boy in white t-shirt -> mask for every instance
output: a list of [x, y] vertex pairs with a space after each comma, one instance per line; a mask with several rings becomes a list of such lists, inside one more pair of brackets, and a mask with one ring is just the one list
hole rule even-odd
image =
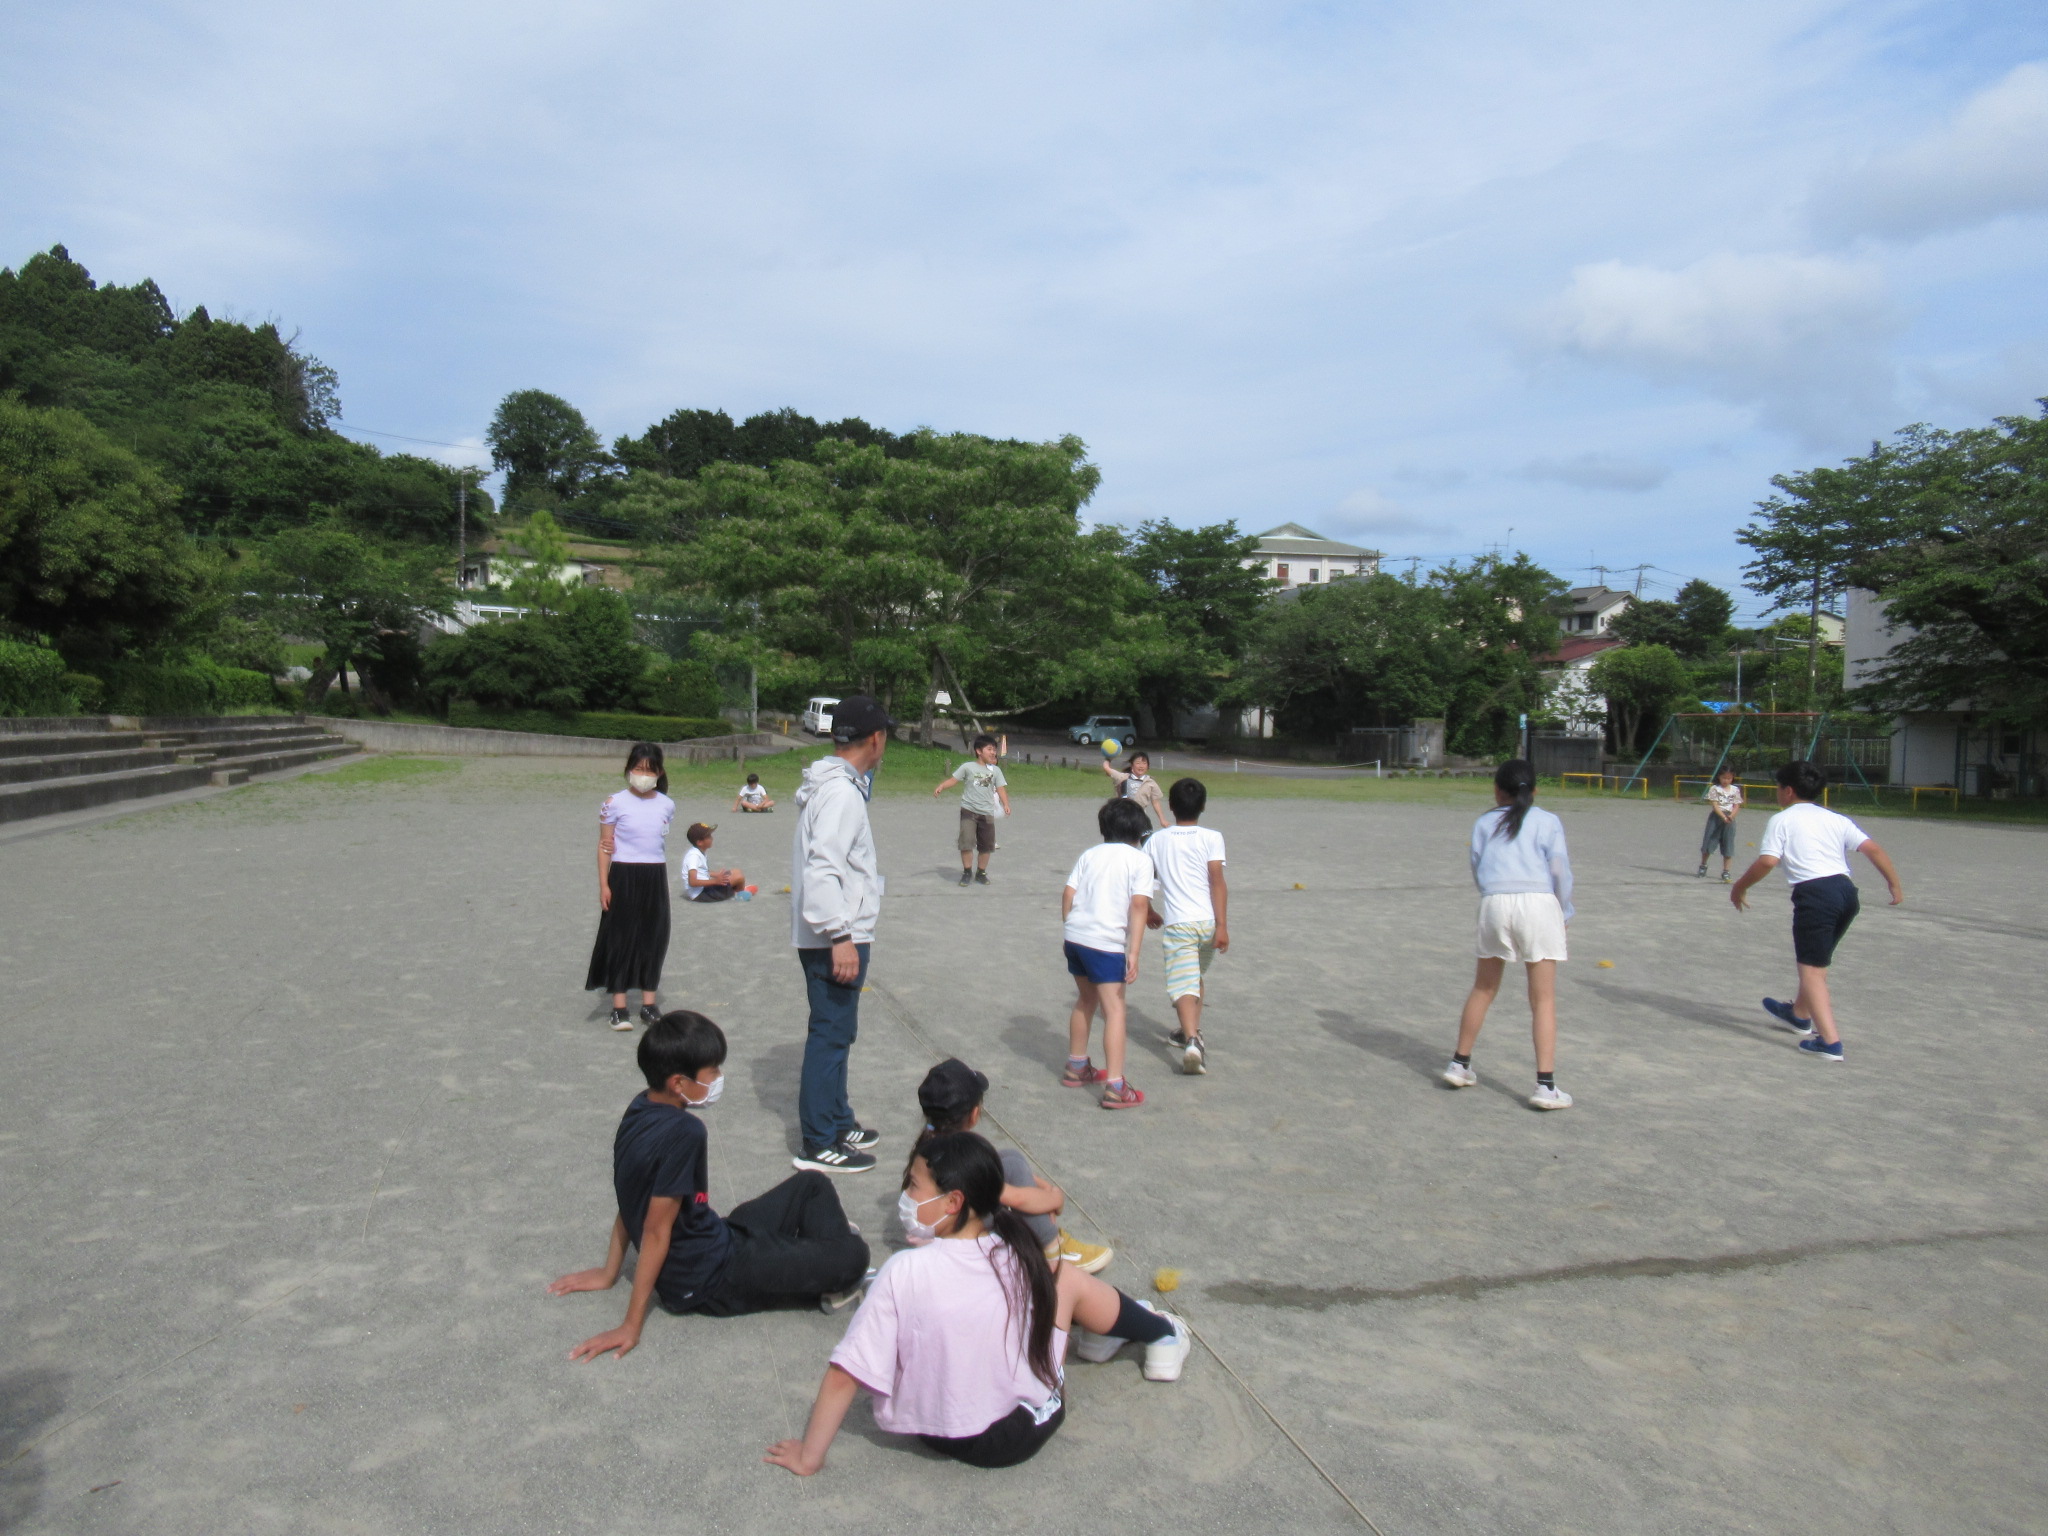
[[1206, 804], [1206, 788], [1199, 780], [1184, 777], [1172, 785], [1166, 797], [1176, 822], [1152, 835], [1145, 844], [1161, 890], [1161, 909], [1150, 915], [1149, 926], [1161, 929], [1164, 971], [1168, 995], [1179, 1022], [1171, 1041], [1182, 1050], [1182, 1071], [1190, 1075], [1206, 1073], [1205, 1051], [1201, 1035], [1205, 974], [1215, 954], [1229, 950], [1224, 842], [1220, 833], [1197, 825]]
[[733, 808], [737, 813], [759, 813], [772, 811], [776, 805], [756, 773], [749, 773], [745, 783], [737, 792]]
[[[1067, 880], [1062, 896], [1064, 952], [1079, 995], [1069, 1019], [1070, 1054], [1060, 1083], [1076, 1088], [1102, 1084], [1101, 1108], [1122, 1109], [1142, 1105], [1145, 1095], [1124, 1080], [1126, 1033], [1125, 987], [1137, 978], [1140, 948], [1149, 913], [1154, 879], [1153, 864], [1140, 845], [1150, 828], [1150, 820], [1136, 801], [1115, 798], [1102, 804], [1097, 819], [1103, 841], [1081, 854]], [[1103, 1016], [1106, 1070], [1096, 1069], [1087, 1053], [1093, 1017], [1099, 1008]]]
[[1792, 894], [1794, 947], [1799, 989], [1791, 1004], [1766, 997], [1762, 1006], [1775, 1019], [1802, 1036], [1798, 1048], [1823, 1060], [1842, 1062], [1845, 1053], [1833, 1017], [1827, 976], [1835, 948], [1859, 912], [1859, 896], [1849, 873], [1848, 854], [1861, 851], [1885, 878], [1892, 906], [1903, 902], [1903, 888], [1888, 854], [1852, 821], [1816, 803], [1825, 789], [1825, 775], [1815, 763], [1794, 760], [1776, 770], [1778, 812], [1766, 823], [1758, 857], [1731, 889], [1731, 901], [1738, 910], [1746, 909], [1746, 892], [1782, 861]]
[[707, 853], [713, 844], [714, 824], [693, 823], [687, 830], [686, 837], [689, 847], [682, 860], [681, 876], [685, 898], [697, 901], [721, 901], [730, 899], [745, 886], [744, 873], [738, 869], [710, 870]]

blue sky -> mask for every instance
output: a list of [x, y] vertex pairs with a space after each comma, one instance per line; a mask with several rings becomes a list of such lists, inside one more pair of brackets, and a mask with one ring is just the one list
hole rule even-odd
[[1908, 421], [1966, 426], [2048, 395], [2048, 10], [2037, 3], [1668, 3], [1049, 4], [1008, 10], [931, 4], [410, 4], [75, 4], [11, 14], [0, 70], [0, 263], [62, 241], [104, 281], [155, 276], [177, 305], [281, 321], [341, 374], [347, 421], [391, 433], [473, 444], [505, 391], [541, 386], [574, 400], [609, 439], [687, 404], [1029, 436], [1082, 435], [1105, 474], [1093, 517], [1304, 524], [1406, 557], [1519, 546], [1576, 582], [1597, 562], [1735, 582], [1742, 554], [1731, 538], [1774, 474], [1840, 458]]

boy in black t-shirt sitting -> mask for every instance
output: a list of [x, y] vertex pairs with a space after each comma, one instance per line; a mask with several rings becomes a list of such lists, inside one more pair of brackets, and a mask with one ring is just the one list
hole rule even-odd
[[801, 1172], [721, 1219], [708, 1203], [707, 1133], [694, 1111], [715, 1103], [722, 1093], [726, 1039], [717, 1025], [697, 1012], [677, 1010], [662, 1016], [640, 1039], [637, 1060], [649, 1086], [628, 1105], [614, 1140], [614, 1181], [618, 1208], [605, 1265], [563, 1276], [547, 1287], [551, 1295], [611, 1288], [620, 1276], [628, 1244], [640, 1250], [625, 1320], [619, 1327], [586, 1340], [570, 1352], [573, 1361], [615, 1352], [621, 1358], [638, 1344], [648, 1307], [657, 1298], [665, 1310], [725, 1316], [782, 1307], [820, 1305], [833, 1312], [857, 1299], [867, 1273], [869, 1250], [847, 1220], [829, 1178], [818, 1172]]

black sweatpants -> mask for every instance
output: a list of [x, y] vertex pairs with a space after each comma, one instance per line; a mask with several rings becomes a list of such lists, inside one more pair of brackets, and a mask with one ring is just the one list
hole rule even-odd
[[863, 1238], [851, 1230], [830, 1177], [816, 1171], [801, 1171], [757, 1197], [734, 1208], [725, 1218], [733, 1240], [730, 1258], [720, 1279], [705, 1290], [694, 1310], [711, 1316], [728, 1316], [773, 1309], [814, 1306], [821, 1295], [849, 1290], [865, 1277], [870, 1251]]

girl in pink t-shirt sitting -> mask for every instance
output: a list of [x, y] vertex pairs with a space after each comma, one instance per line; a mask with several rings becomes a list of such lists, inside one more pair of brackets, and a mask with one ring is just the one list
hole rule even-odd
[[892, 1255], [877, 1273], [843, 1340], [833, 1352], [804, 1436], [772, 1445], [765, 1460], [805, 1477], [818, 1472], [858, 1388], [871, 1393], [878, 1428], [918, 1436], [928, 1447], [974, 1466], [1004, 1468], [1030, 1459], [1064, 1419], [1062, 1357], [1071, 1331], [1082, 1359], [1105, 1360], [1127, 1341], [1146, 1344], [1145, 1376], [1154, 1380], [1177, 1380], [1192, 1342], [1184, 1321], [1141, 1304], [1071, 1264], [1052, 1271], [1023, 1218], [1000, 1203], [1005, 1178], [999, 1155], [982, 1136], [965, 1132], [931, 1137], [911, 1164], [898, 1210], [913, 1247]]

